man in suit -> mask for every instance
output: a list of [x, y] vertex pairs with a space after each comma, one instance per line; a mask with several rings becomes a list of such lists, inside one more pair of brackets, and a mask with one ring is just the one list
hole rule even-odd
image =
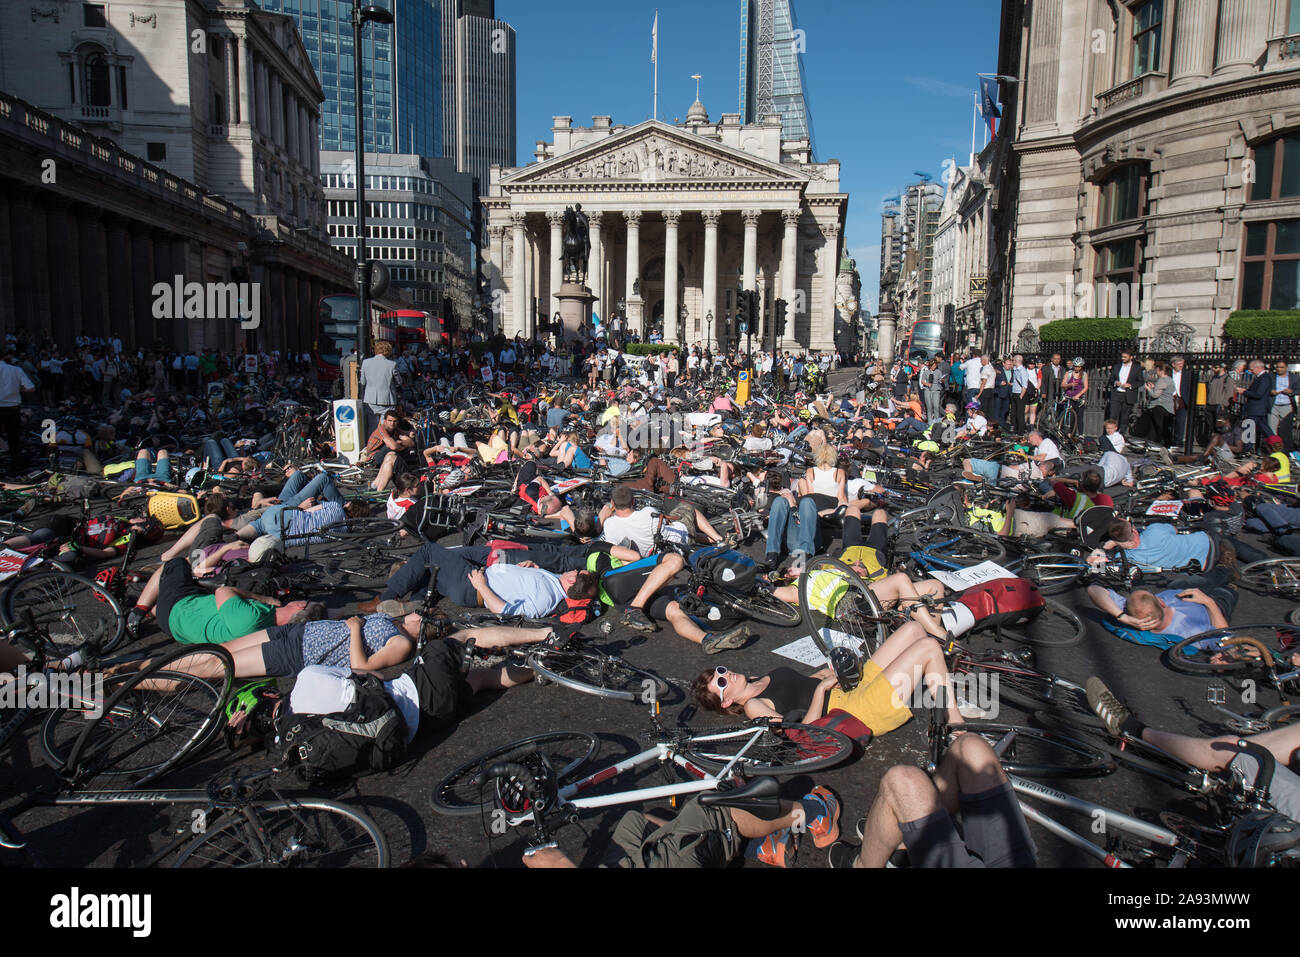
[[1042, 367], [1040, 374], [1041, 380], [1041, 408], [1050, 409], [1055, 402], [1059, 399], [1061, 391], [1061, 383], [1066, 370], [1062, 363], [1062, 359], [1060, 353], [1053, 353], [1050, 362]]
[[1254, 435], [1248, 445], [1260, 446], [1268, 433], [1267, 417], [1273, 397], [1271, 393], [1274, 387], [1274, 376], [1266, 373], [1264, 363], [1259, 360], [1253, 360], [1249, 367], [1253, 378], [1243, 394], [1244, 401], [1243, 418], [1252, 420], [1254, 427]]
[[1286, 361], [1278, 361], [1272, 374], [1264, 377], [1273, 379], [1268, 389], [1270, 394], [1268, 417], [1267, 421], [1270, 435], [1277, 435], [1282, 439], [1284, 451], [1290, 452], [1292, 445], [1293, 421], [1292, 417], [1295, 407], [1296, 378], [1289, 374]]
[[1175, 411], [1172, 444], [1176, 447], [1183, 444], [1189, 417], [1189, 413], [1194, 401], [1194, 394], [1197, 378], [1195, 373], [1185, 368], [1185, 358], [1178, 356], [1172, 359], [1172, 376], [1175, 387]]
[[1111, 391], [1107, 416], [1117, 422], [1120, 433], [1125, 433], [1131, 413], [1137, 401], [1143, 380], [1141, 365], [1133, 361], [1132, 351], [1126, 350], [1121, 354], [1120, 362], [1113, 368], [1110, 383]]
[[1028, 371], [1024, 364], [1024, 357], [1018, 354], [1013, 357], [1013, 365], [1008, 372], [1011, 388], [1011, 402], [1012, 428], [1017, 435], [1022, 434], [1026, 429], [1024, 391], [1028, 383]]

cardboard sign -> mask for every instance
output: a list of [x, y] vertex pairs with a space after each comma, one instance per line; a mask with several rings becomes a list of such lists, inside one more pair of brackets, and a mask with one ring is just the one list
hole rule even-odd
[[972, 586], [999, 579], [1015, 578], [1016, 576], [1001, 566], [991, 561], [987, 561], [978, 565], [954, 571], [929, 571], [930, 576], [938, 580], [951, 589], [961, 591]]
[[41, 559], [9, 548], [0, 549], [0, 582], [22, 571], [24, 567], [33, 566], [40, 563]]
[[[774, 649], [772, 653], [811, 667], [825, 667], [828, 662], [819, 645], [809, 636]], [[849, 645], [860, 653], [862, 649], [862, 640], [827, 628], [822, 628], [823, 639], [833, 646], [840, 645]]]
[[1184, 503], [1178, 499], [1173, 501], [1157, 501], [1152, 503], [1144, 513], [1148, 516], [1153, 516], [1175, 518], [1180, 515], [1183, 508]]

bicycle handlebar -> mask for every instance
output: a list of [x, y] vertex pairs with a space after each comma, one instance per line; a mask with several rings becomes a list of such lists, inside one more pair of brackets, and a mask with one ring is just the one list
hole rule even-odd
[[1275, 772], [1276, 762], [1274, 755], [1265, 747], [1255, 742], [1240, 737], [1235, 743], [1237, 747], [1249, 754], [1258, 761], [1260, 766], [1251, 787], [1263, 800], [1267, 800], [1270, 785]]

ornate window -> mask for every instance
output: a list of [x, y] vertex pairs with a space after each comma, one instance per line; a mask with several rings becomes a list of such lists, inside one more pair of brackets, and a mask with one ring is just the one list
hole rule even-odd
[[1147, 168], [1141, 164], [1131, 164], [1121, 167], [1101, 183], [1097, 226], [1102, 227], [1143, 218], [1147, 212], [1147, 199], [1148, 177]]
[[1163, 10], [1163, 0], [1150, 0], [1133, 10], [1133, 77], [1159, 69], [1161, 61], [1161, 45]]
[[1280, 136], [1255, 148], [1249, 201], [1263, 201], [1294, 197], [1300, 197], [1300, 131]]
[[107, 107], [111, 105], [111, 89], [109, 65], [104, 55], [97, 51], [88, 54], [83, 61], [83, 105], [95, 107]]
[[1241, 309], [1287, 310], [1300, 308], [1300, 218], [1279, 221], [1250, 223], [1246, 227], [1246, 240], [1242, 266], [1242, 284]]

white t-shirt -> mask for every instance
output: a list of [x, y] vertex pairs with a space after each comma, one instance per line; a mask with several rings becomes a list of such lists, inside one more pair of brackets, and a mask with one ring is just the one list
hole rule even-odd
[[605, 520], [602, 532], [602, 541], [617, 545], [629, 540], [642, 556], [649, 556], [654, 550], [654, 536], [659, 523], [659, 513], [651, 507], [644, 507], [623, 518], [616, 513]]
[[1101, 438], [1103, 445], [1108, 445], [1117, 453], [1123, 453], [1126, 446], [1126, 441], [1121, 432], [1117, 431], [1112, 434], [1103, 434]]
[[962, 363], [965, 384], [965, 388], [970, 389], [978, 389], [980, 378], [981, 360], [977, 358], [971, 358]]
[[981, 367], [979, 375], [980, 383], [980, 388], [988, 388], [992, 387], [997, 371], [991, 363]]
[[981, 413], [974, 413], [968, 419], [965, 428], [967, 434], [975, 434], [981, 436], [985, 435], [988, 424], [987, 420]]
[[1054, 441], [1048, 438], [1044, 438], [1035, 451], [1035, 455], [1041, 455], [1046, 456], [1044, 460], [1048, 460], [1060, 458], [1060, 453], [1059, 448]]
[[1131, 464], [1128, 459], [1116, 452], [1106, 452], [1101, 456], [1098, 464], [1102, 471], [1104, 487], [1108, 487], [1128, 481], [1133, 479]]

